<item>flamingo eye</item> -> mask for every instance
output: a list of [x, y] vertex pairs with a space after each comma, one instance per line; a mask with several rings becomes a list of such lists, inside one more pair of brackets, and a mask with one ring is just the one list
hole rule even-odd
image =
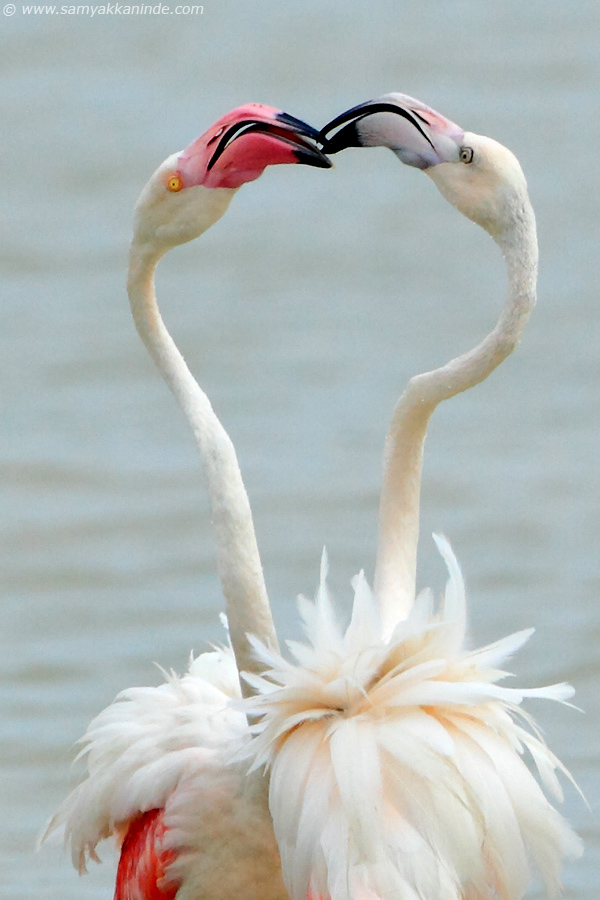
[[470, 164], [473, 160], [474, 152], [472, 148], [467, 146], [460, 147], [459, 157], [462, 162], [466, 164]]
[[177, 192], [181, 190], [183, 186], [182, 178], [176, 173], [172, 174], [167, 181], [167, 187], [169, 191], [173, 192]]

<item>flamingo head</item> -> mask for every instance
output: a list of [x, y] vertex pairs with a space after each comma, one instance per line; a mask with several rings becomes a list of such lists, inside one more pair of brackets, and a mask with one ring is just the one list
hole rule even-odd
[[324, 152], [331, 154], [348, 147], [385, 146], [392, 150], [403, 163], [423, 170], [435, 183], [442, 194], [463, 214], [484, 228], [498, 241], [514, 227], [515, 221], [529, 205], [525, 178], [519, 163], [510, 150], [490, 138], [468, 132], [418, 100], [399, 93], [390, 93], [347, 110], [328, 123], [321, 131]]
[[160, 255], [173, 246], [193, 240], [224, 214], [235, 191], [243, 184], [258, 178], [268, 165], [299, 163], [324, 168], [331, 167], [331, 162], [316, 145], [320, 132], [300, 120], [282, 111], [262, 104], [250, 103], [230, 111], [184, 150], [169, 157], [155, 172], [146, 185], [137, 203], [134, 226], [134, 243], [148, 245]]

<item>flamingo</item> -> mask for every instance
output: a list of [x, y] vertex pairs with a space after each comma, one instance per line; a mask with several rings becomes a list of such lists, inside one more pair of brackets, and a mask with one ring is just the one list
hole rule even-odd
[[[416, 596], [415, 582], [422, 452], [428, 422], [438, 403], [484, 380], [515, 348], [535, 303], [537, 252], [535, 221], [521, 167], [511, 152], [493, 140], [467, 132], [418, 101], [392, 93], [344, 112], [322, 130], [323, 152], [330, 154], [351, 146], [388, 146], [406, 163], [424, 170], [453, 205], [488, 231], [506, 256], [509, 296], [495, 327], [475, 348], [438, 369], [412, 378], [396, 406], [386, 441], [377, 556], [373, 591], [362, 573], [353, 580], [354, 600], [349, 626], [340, 627], [326, 584], [328, 562], [324, 553], [315, 601], [299, 600], [307, 642], [290, 642], [291, 661], [279, 652], [263, 582], [249, 506], [230, 441], [164, 328], [153, 294], [153, 273], [157, 260], [171, 246], [198, 235], [223, 213], [236, 188], [272, 162], [329, 163], [312, 144], [315, 132], [273, 110], [234, 111], [179, 156], [171, 157], [153, 176], [138, 202], [130, 262], [129, 295], [138, 330], [191, 423], [207, 474], [231, 644], [193, 658], [185, 676], [169, 675], [160, 687], [129, 689], [92, 721], [82, 741], [89, 774], [55, 814], [47, 833], [62, 828], [80, 872], [102, 839], [113, 834], [121, 846], [115, 898], [317, 900], [515, 900], [524, 896], [533, 863], [541, 872], [550, 895], [558, 889], [562, 859], [581, 854], [581, 842], [547, 798], [563, 799], [557, 771], [571, 776], [546, 745], [521, 703], [531, 697], [567, 702], [574, 692], [568, 684], [525, 689], [503, 687], [503, 663], [525, 644], [533, 631], [521, 631], [480, 649], [465, 649], [466, 601], [460, 568], [445, 537], [435, 537], [450, 574], [445, 593], [437, 605], [428, 589]], [[230, 166], [215, 172], [214, 156], [227, 158]]]
[[127, 285], [134, 323], [147, 349], [190, 424], [204, 466], [231, 646], [198, 656], [181, 680], [172, 675], [159, 688], [128, 690], [91, 722], [83, 741], [90, 777], [75, 789], [51, 821], [44, 837], [63, 827], [75, 867], [82, 873], [89, 859], [97, 860], [96, 844], [112, 834], [121, 848], [115, 899], [197, 897], [202, 892], [212, 897], [244, 895], [249, 878], [266, 899], [286, 897], [266, 799], [264, 777], [246, 775], [247, 764], [227, 765], [231, 748], [247, 734], [246, 714], [230, 706], [247, 689], [237, 673], [261, 670], [246, 636], [252, 633], [274, 649], [277, 645], [248, 499], [232, 442], [166, 329], [155, 298], [154, 276], [157, 263], [169, 249], [197, 238], [224, 214], [240, 185], [258, 178], [268, 165], [300, 163], [328, 169], [332, 164], [314, 143], [320, 134], [309, 125], [280, 110], [253, 102], [230, 111], [183, 151], [169, 156], [149, 179], [136, 204]]

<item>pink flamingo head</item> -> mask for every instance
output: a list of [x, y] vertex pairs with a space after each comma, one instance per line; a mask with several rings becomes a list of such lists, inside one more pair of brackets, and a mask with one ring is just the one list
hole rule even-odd
[[234, 193], [242, 184], [257, 179], [268, 165], [299, 163], [328, 169], [332, 164], [318, 147], [319, 132], [304, 122], [278, 109], [260, 104], [250, 103], [233, 110], [222, 117], [184, 150], [169, 157], [156, 171], [147, 183], [137, 203], [134, 227], [134, 246], [143, 246], [156, 259], [170, 248], [198, 237], [224, 213]]

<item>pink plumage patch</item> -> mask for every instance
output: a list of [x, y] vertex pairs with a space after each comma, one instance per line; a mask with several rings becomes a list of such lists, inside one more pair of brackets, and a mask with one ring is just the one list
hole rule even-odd
[[165, 873], [166, 869], [174, 860], [176, 855], [173, 850], [162, 850], [162, 843], [167, 829], [164, 822], [164, 809], [152, 809], [132, 821], [128, 829], [122, 845], [117, 875], [114, 900], [174, 900], [179, 886], [170, 881]]

